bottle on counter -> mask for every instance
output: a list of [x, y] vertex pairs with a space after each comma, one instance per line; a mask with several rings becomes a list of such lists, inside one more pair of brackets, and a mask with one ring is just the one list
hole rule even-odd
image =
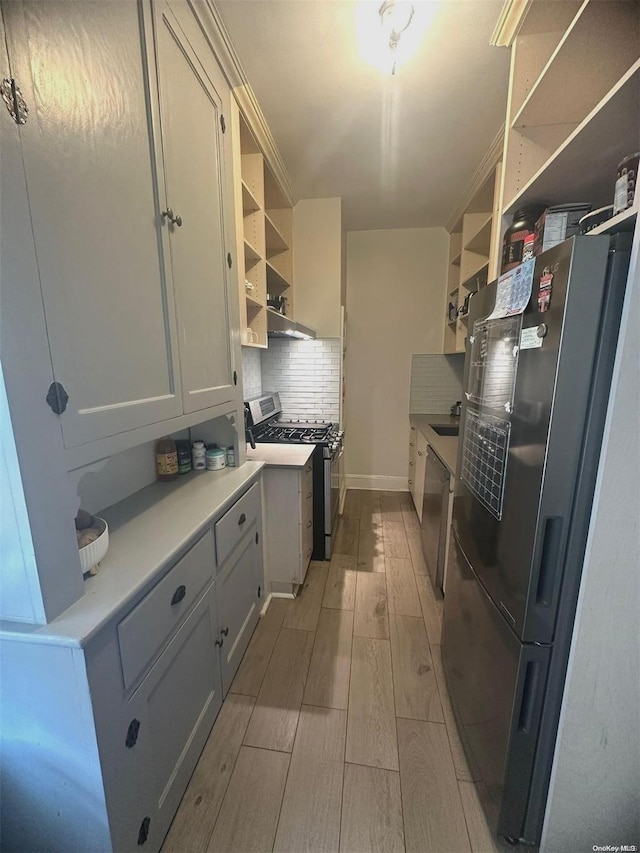
[[206, 451], [204, 441], [197, 440], [193, 442], [191, 451], [192, 459], [192, 466], [194, 471], [201, 471], [206, 469], [206, 461], [205, 457]]
[[189, 473], [192, 469], [191, 449], [188, 441], [184, 440], [176, 441], [177, 454], [178, 460], [178, 474], [181, 475]]
[[178, 460], [176, 444], [174, 440], [169, 437], [163, 437], [156, 443], [156, 467], [158, 480], [164, 482], [175, 480], [178, 475]]
[[227, 467], [235, 467], [236, 463], [235, 458], [235, 449], [234, 445], [229, 445], [226, 450], [226, 463]]

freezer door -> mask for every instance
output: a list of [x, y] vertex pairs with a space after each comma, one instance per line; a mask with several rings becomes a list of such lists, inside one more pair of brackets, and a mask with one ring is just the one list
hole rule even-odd
[[452, 535], [447, 572], [447, 593], [445, 597], [442, 653], [446, 680], [460, 736], [471, 763], [475, 765], [491, 796], [487, 818], [492, 829], [502, 835], [520, 839], [524, 828], [549, 659], [549, 647], [521, 644], [480, 584], [464, 557], [456, 538]]
[[[518, 348], [512, 411], [491, 408], [491, 401], [478, 396], [472, 366], [466, 371], [468, 384], [458, 468], [462, 473], [454, 498], [453, 525], [463, 551], [481, 582], [521, 641], [550, 643], [554, 635], [556, 606], [562, 579], [562, 566], [582, 448], [584, 423], [588, 413], [594, 360], [597, 348], [609, 242], [607, 238], [587, 237], [561, 244], [537, 258], [531, 299], [521, 319], [523, 331], [540, 329], [542, 346]], [[474, 486], [473, 475], [480, 485], [494, 477], [491, 459], [500, 455], [504, 480], [498, 513]], [[470, 327], [474, 329], [495, 296], [495, 284], [482, 291], [483, 301], [471, 302]], [[539, 303], [540, 279], [549, 273], [552, 277], [551, 297], [542, 312]], [[486, 361], [502, 364], [490, 355]], [[474, 473], [465, 479], [465, 469]]]

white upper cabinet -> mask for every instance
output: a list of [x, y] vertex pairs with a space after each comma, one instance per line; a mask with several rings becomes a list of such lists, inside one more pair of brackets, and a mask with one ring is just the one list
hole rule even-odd
[[167, 3], [155, 5], [156, 43], [166, 192], [163, 201], [163, 217], [169, 234], [179, 340], [183, 403], [185, 414], [233, 400], [235, 394], [228, 319], [227, 276], [229, 272], [226, 247], [223, 198], [225, 190], [225, 159], [222, 126], [222, 95], [225, 85], [220, 72], [218, 81], [214, 77], [216, 69], [202, 66]]
[[168, 250], [163, 249], [155, 163], [156, 157], [149, 119], [152, 109], [141, 48], [139, 9], [136, 3], [91, 2], [83, 3], [31, 0], [4, 4], [12, 73], [23, 92], [30, 112], [20, 133], [53, 374], [70, 398], [60, 420], [65, 447], [69, 448], [182, 414], [182, 401], [176, 357], [177, 342]]

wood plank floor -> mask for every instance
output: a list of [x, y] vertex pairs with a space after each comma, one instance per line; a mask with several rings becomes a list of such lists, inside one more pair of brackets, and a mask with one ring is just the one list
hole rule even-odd
[[296, 600], [274, 599], [258, 625], [162, 848], [164, 853], [287, 851], [294, 853], [463, 853], [502, 853], [507, 847], [492, 835], [481, 804], [488, 797], [474, 767], [470, 769], [459, 740], [443, 675], [440, 648], [442, 602], [436, 599], [421, 555], [419, 527], [408, 493], [349, 490], [330, 563], [311, 563], [303, 590]]

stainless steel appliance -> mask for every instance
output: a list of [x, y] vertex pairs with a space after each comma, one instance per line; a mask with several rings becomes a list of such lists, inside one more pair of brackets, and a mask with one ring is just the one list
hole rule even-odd
[[450, 472], [431, 447], [429, 447], [426, 460], [422, 507], [421, 528], [422, 547], [426, 565], [436, 592], [441, 595], [444, 591], [443, 584], [444, 579], [446, 536], [449, 521], [450, 485], [451, 480]]
[[343, 431], [339, 430], [338, 425], [330, 422], [290, 422], [280, 420], [282, 409], [278, 392], [272, 392], [245, 402], [247, 429], [256, 442], [314, 444], [313, 465], [313, 522], [314, 534], [312, 560], [331, 559], [332, 536], [337, 520], [339, 505], [339, 461], [343, 452]]
[[464, 382], [464, 396], [444, 612], [443, 655], [446, 678], [462, 740], [479, 769], [496, 808], [496, 831], [507, 838], [539, 843], [567, 665], [617, 337], [629, 263], [631, 235], [576, 237], [536, 258], [532, 290], [522, 314], [500, 318], [493, 309], [504, 296], [495, 282], [472, 298]]

